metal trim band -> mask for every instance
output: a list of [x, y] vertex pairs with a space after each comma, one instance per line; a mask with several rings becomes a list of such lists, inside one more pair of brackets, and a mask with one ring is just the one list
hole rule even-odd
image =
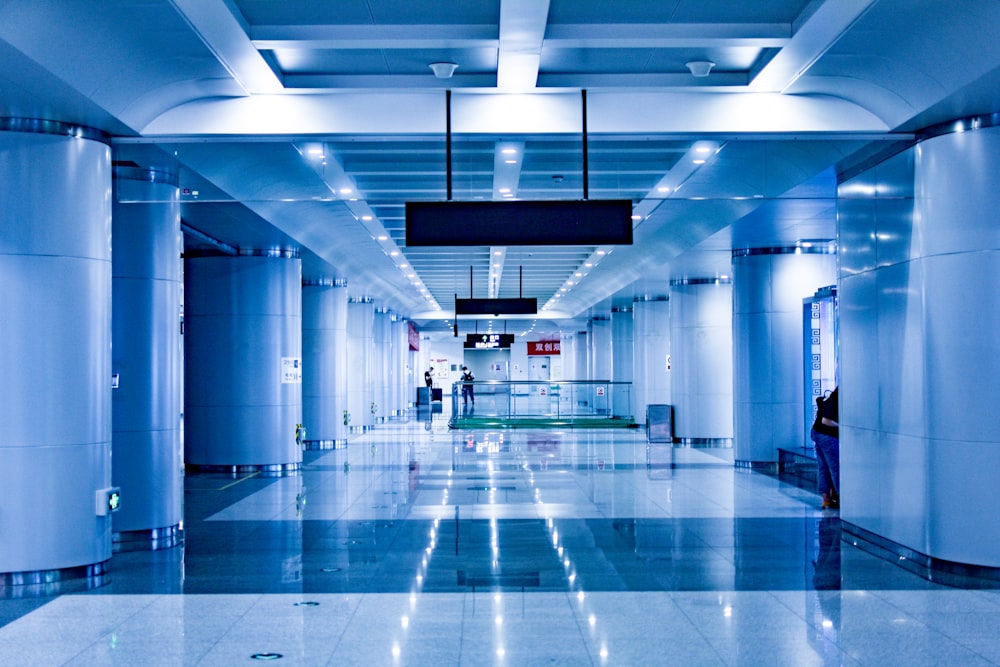
[[107, 145], [111, 145], [111, 136], [98, 129], [51, 120], [19, 117], [0, 117], [0, 132], [13, 132], [43, 134], [65, 136], [96, 141]]
[[774, 461], [760, 461], [734, 460], [734, 467], [738, 469], [759, 471], [765, 474], [778, 475], [778, 462]]
[[664, 302], [669, 301], [669, 295], [645, 295], [643, 296], [638, 296], [633, 298], [633, 303], [654, 302]]
[[673, 443], [678, 446], [695, 448], [702, 447], [714, 447], [731, 448], [733, 445], [733, 438], [674, 438]]
[[[854, 546], [899, 566], [929, 581], [960, 588], [994, 588], [996, 582], [1000, 582], [1000, 568], [996, 567], [970, 564], [936, 558], [919, 552], [846, 521], [841, 521], [843, 532], [857, 539], [843, 538]], [[989, 585], [983, 585], [987, 582], [995, 582]]]
[[312, 286], [327, 287], [346, 287], [348, 283], [347, 279], [341, 278], [311, 278], [302, 280], [302, 287]]
[[611, 313], [629, 313], [634, 312], [634, 308], [630, 306], [621, 306], [619, 307], [612, 307]]
[[124, 531], [112, 533], [113, 552], [117, 553], [137, 551], [152, 551], [174, 547], [184, 543], [183, 531], [178, 523], [172, 526], [144, 530]]
[[732, 284], [732, 279], [727, 277], [725, 278], [717, 277], [715, 278], [689, 278], [671, 279], [669, 283], [672, 286], [695, 285], [727, 285]]
[[215, 465], [187, 464], [187, 469], [203, 473], [220, 473], [235, 476], [259, 472], [262, 477], [278, 477], [297, 473], [301, 468], [301, 462], [296, 463], [251, 465]]
[[175, 187], [179, 186], [179, 175], [175, 172], [163, 169], [141, 167], [121, 165], [113, 165], [113, 178], [120, 180], [127, 180], [152, 183], [160, 183]]
[[107, 580], [109, 560], [94, 564], [47, 570], [0, 573], [0, 599], [14, 599], [53, 596], [76, 591], [82, 588], [88, 590], [101, 587], [110, 582]]
[[916, 134], [918, 143], [925, 140], [943, 135], [991, 128], [1000, 126], [1000, 111], [989, 114], [965, 117], [933, 125], [918, 131]]
[[348, 300], [349, 303], [362, 303], [369, 304], [374, 303], [374, 297], [350, 297]]
[[832, 242], [828, 244], [824, 244], [803, 246], [783, 246], [752, 248], [741, 248], [732, 250], [732, 258], [742, 257], [766, 255], [799, 254], [809, 254], [832, 255], [837, 254], [837, 248], [835, 243]]
[[238, 252], [239, 257], [240, 256], [296, 259], [300, 257], [300, 250], [296, 248], [240, 248]]
[[346, 447], [348, 443], [348, 439], [328, 439], [326, 440], [306, 440], [303, 444], [304, 448], [308, 451], [333, 450]]

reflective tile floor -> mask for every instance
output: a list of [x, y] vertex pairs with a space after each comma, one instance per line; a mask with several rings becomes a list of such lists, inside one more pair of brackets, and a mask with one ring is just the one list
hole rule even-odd
[[962, 590], [933, 584], [842, 540], [837, 513], [819, 510], [818, 496], [770, 477], [733, 468], [731, 450], [678, 448], [645, 442], [643, 431], [615, 430], [451, 432], [438, 421], [385, 424], [334, 452], [307, 452], [302, 473], [292, 477], [189, 475], [185, 482], [185, 546], [161, 551], [115, 554], [109, 583], [99, 588], [45, 598], [0, 600], [0, 665], [17, 665], [294, 665], [875, 665], [1000, 665], [1000, 590]]

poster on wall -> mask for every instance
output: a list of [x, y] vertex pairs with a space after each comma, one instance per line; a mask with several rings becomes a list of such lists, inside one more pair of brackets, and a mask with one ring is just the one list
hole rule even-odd
[[281, 384], [297, 384], [302, 382], [301, 366], [301, 362], [300, 358], [294, 357], [281, 357]]

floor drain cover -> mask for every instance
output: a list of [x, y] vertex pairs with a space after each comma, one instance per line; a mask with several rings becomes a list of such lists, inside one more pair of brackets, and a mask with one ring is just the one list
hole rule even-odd
[[294, 603], [294, 606], [312, 607], [319, 606], [320, 603], [315, 601], [304, 601], [302, 602]]
[[281, 659], [284, 655], [277, 653], [256, 653], [251, 655], [251, 658], [255, 660], [260, 660], [264, 661]]

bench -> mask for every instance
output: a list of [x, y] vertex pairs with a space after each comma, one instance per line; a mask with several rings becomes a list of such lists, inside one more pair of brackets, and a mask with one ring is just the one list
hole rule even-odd
[[778, 448], [778, 477], [782, 480], [811, 491], [815, 491], [817, 487], [817, 462], [814, 450], [810, 447], [803, 447], [799, 448]]

